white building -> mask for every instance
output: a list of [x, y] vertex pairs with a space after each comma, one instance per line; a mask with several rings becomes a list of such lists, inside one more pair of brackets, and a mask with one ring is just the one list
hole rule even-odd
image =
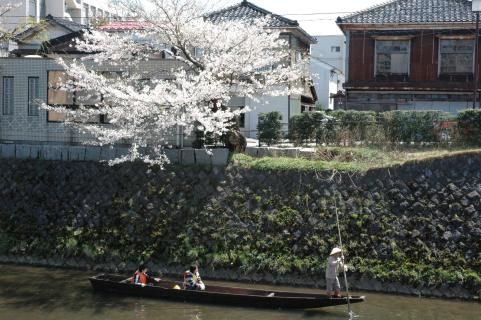
[[345, 39], [344, 35], [325, 35], [321, 36], [315, 36], [317, 43], [311, 45], [311, 56], [320, 60], [330, 65], [335, 67], [343, 73], [345, 72], [345, 64], [346, 48]]
[[[307, 82], [303, 94], [280, 96], [260, 96], [255, 100], [244, 97], [233, 97], [229, 103], [229, 107], [236, 108], [242, 108], [247, 107], [251, 110], [240, 117], [239, 122], [240, 130], [245, 137], [250, 138], [257, 138], [258, 134], [257, 129], [259, 114], [275, 111], [280, 112], [283, 132], [287, 134], [289, 126], [289, 120], [294, 116], [314, 109], [316, 100], [316, 94], [314, 88]], [[315, 39], [302, 29], [297, 21], [288, 19], [282, 16], [275, 14], [244, 0], [241, 3], [213, 13], [209, 16], [213, 21], [218, 22], [228, 20], [258, 18], [263, 17], [271, 17], [267, 28], [277, 30], [281, 32], [281, 38], [287, 42], [291, 51], [291, 61], [294, 62], [299, 58], [309, 55], [310, 45], [314, 43]]]
[[6, 13], [2, 22], [9, 31], [19, 25], [26, 24], [33, 21], [37, 22], [49, 15], [54, 17], [67, 19], [83, 25], [89, 25], [92, 19], [103, 18], [109, 20], [116, 15], [114, 8], [110, 5], [108, 0], [8, 0], [7, 2], [15, 6], [15, 8]]
[[342, 90], [342, 84], [344, 83], [345, 79], [343, 72], [339, 69], [334, 66], [327, 63], [316, 57], [311, 57], [310, 71], [313, 76], [314, 85], [317, 95], [318, 100], [316, 104], [324, 109], [334, 110], [334, 100], [331, 96], [336, 94]]
[[325, 36], [315, 36], [317, 43], [311, 45], [311, 64], [310, 69], [314, 79], [314, 84], [318, 98], [318, 105], [320, 105], [325, 109], [334, 109], [334, 100], [331, 96], [342, 90], [345, 79], [344, 71], [345, 69], [345, 49], [346, 51], [345, 38], [343, 35], [325, 35]]

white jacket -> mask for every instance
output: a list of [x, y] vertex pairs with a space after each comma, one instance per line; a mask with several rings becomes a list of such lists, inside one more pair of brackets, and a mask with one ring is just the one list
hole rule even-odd
[[329, 256], [327, 260], [326, 273], [326, 278], [332, 279], [337, 277], [340, 271], [341, 272], [345, 270], [343, 269], [347, 269], [344, 265], [341, 258], [337, 258], [333, 256]]

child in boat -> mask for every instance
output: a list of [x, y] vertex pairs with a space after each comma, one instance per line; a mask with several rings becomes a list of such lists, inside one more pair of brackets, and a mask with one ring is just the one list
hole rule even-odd
[[184, 276], [184, 289], [189, 290], [201, 290], [201, 291], [205, 290], [205, 286], [201, 279], [198, 271], [198, 267], [195, 265], [191, 265], [189, 269], [190, 270], [185, 271]]
[[132, 284], [136, 284], [138, 285], [145, 286], [150, 282], [154, 282], [152, 281], [159, 282], [161, 278], [155, 278], [151, 277], [147, 274], [148, 268], [143, 264], [142, 263], [134, 274], [130, 279]]
[[338, 277], [339, 272], [347, 270], [347, 266], [344, 265], [344, 258], [341, 249], [336, 247], [331, 251], [330, 255], [327, 260], [326, 273], [326, 285], [327, 295], [338, 298], [341, 297], [340, 292], [341, 289], [340, 284]]

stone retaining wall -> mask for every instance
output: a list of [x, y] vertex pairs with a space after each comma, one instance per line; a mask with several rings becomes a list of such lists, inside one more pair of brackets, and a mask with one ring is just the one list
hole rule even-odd
[[[82, 145], [78, 146], [66, 145], [51, 145], [47, 144], [43, 145], [25, 144], [0, 144], [0, 158], [9, 159], [30, 159], [51, 160], [74, 161], [108, 161], [122, 156], [128, 154], [128, 148], [122, 147], [106, 147], [88, 146]], [[226, 166], [228, 162], [229, 153], [228, 149], [211, 149], [210, 154], [203, 149], [193, 149], [167, 149], [164, 151], [172, 164], [193, 165], [205, 165]]]
[[406, 164], [356, 175], [327, 172], [261, 171], [237, 167], [174, 167], [161, 171], [135, 162], [112, 167], [93, 162], [46, 161], [35, 160], [0, 160], [0, 255], [14, 257], [20, 263], [28, 263], [28, 257], [41, 256], [46, 265], [66, 264], [70, 261], [78, 261], [92, 268], [111, 266], [120, 270], [132, 270], [139, 261], [159, 261], [171, 266], [186, 266], [198, 259], [205, 274], [213, 277], [228, 271], [220, 278], [247, 279], [282, 282], [293, 279], [289, 284], [304, 284], [305, 279], [318, 279], [321, 287], [326, 257], [338, 241], [334, 213], [336, 204], [341, 220], [341, 228], [347, 250], [346, 255], [359, 282], [352, 281], [356, 288], [417, 293], [409, 288], [421, 288], [421, 294], [450, 291], [461, 297], [478, 295], [481, 288], [481, 159], [480, 153], [469, 153], [450, 157]]

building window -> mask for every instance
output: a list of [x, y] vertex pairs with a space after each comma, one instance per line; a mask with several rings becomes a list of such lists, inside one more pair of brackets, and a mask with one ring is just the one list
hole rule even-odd
[[474, 44], [474, 40], [440, 40], [440, 74], [462, 74], [473, 73], [473, 67]]
[[331, 46], [331, 53], [338, 52], [342, 51], [341, 50], [341, 47], [339, 46]]
[[14, 103], [14, 77], [3, 77], [3, 103], [2, 101], [3, 109], [3, 115], [13, 115]]
[[[93, 92], [76, 90], [74, 92], [65, 90], [63, 86], [67, 83], [69, 79], [67, 75], [64, 71], [48, 71], [48, 104], [55, 106], [62, 106], [73, 109], [77, 108], [80, 106], [95, 108], [103, 99], [97, 92]], [[48, 122], [64, 122], [66, 119], [66, 114], [53, 111], [48, 111], [47, 118]], [[105, 121], [106, 117], [99, 116], [95, 116], [90, 119], [72, 119], [75, 121], [91, 123], [104, 123], [102, 119]]]
[[37, 77], [29, 77], [28, 80], [28, 115], [31, 116], [38, 116], [39, 114], [39, 107], [38, 103], [39, 95], [39, 78]]
[[90, 22], [89, 15], [89, 6], [87, 4], [83, 4], [82, 11], [82, 15], [81, 13], [82, 19], [82, 23], [88, 26]]
[[242, 113], [237, 117], [237, 121], [239, 128], [245, 128], [245, 113]]
[[387, 75], [391, 74], [400, 75], [405, 75], [409, 74], [410, 50], [410, 40], [402, 40], [400, 41], [396, 40], [390, 41], [378, 40], [376, 43], [376, 75]]
[[37, 16], [37, 0], [29, 0], [28, 4], [28, 8], [29, 16], [36, 18]]

